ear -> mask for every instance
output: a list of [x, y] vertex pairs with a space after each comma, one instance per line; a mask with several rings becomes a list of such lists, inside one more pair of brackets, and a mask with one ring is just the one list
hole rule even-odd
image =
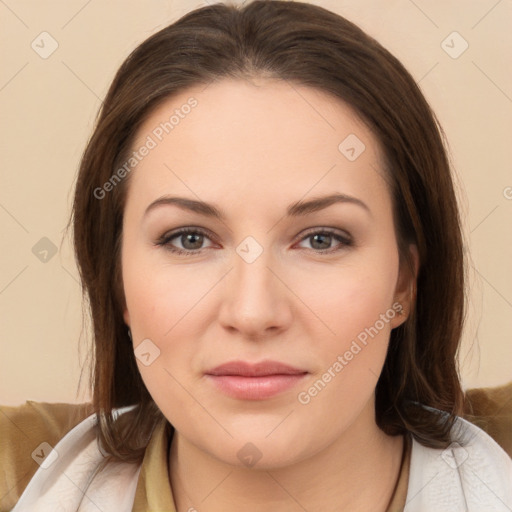
[[123, 316], [125, 324], [129, 327], [130, 327], [130, 316], [127, 308], [125, 305], [123, 312]]
[[392, 328], [396, 328], [407, 320], [411, 310], [414, 306], [416, 294], [417, 280], [420, 265], [418, 247], [414, 244], [410, 244], [408, 248], [410, 259], [410, 265], [406, 258], [400, 258], [400, 264], [399, 273], [395, 290], [393, 309], [399, 313], [390, 322]]

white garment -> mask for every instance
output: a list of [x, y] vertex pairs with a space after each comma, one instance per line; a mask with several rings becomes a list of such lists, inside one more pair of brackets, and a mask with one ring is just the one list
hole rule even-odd
[[[512, 460], [496, 442], [482, 430], [459, 417], [453, 429], [452, 438], [457, 440], [445, 451], [425, 447], [413, 439], [410, 472], [405, 512], [512, 512]], [[94, 474], [103, 457], [97, 444], [94, 429], [97, 416], [91, 415], [65, 435], [54, 448], [59, 457], [45, 469], [43, 463], [28, 484], [12, 512], [131, 512], [141, 467], [131, 463], [115, 463], [108, 465], [99, 478], [94, 479]], [[120, 414], [132, 408], [126, 407], [115, 411]], [[48, 454], [45, 461], [50, 461], [52, 456]]]
[[502, 448], [485, 432], [473, 424], [459, 417], [452, 430], [452, 439], [456, 440], [445, 450], [428, 448], [413, 440], [408, 490], [404, 512], [512, 512], [512, 460]]

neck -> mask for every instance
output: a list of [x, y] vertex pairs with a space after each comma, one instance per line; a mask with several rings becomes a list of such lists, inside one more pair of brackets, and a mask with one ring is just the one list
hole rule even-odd
[[177, 512], [187, 512], [197, 510], [203, 512], [227, 512], [243, 510], [249, 512], [254, 512], [268, 509], [274, 512], [307, 511], [337, 512], [341, 510], [385, 512], [392, 497], [400, 470], [403, 448], [403, 436], [392, 437], [383, 433], [374, 422], [373, 400], [354, 423], [333, 443], [314, 456], [285, 467], [267, 470], [234, 466], [223, 462], [204, 452], [175, 431], [171, 445], [169, 464], [170, 480]]

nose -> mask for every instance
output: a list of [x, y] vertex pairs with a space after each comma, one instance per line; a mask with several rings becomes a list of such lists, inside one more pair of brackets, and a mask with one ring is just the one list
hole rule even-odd
[[223, 289], [222, 302], [219, 313], [219, 321], [224, 328], [245, 338], [256, 339], [262, 339], [283, 332], [292, 324], [292, 306], [291, 302], [293, 295], [286, 286], [286, 277], [272, 258], [270, 252], [265, 250], [252, 262], [247, 261], [236, 252], [233, 256], [233, 269], [226, 277]]

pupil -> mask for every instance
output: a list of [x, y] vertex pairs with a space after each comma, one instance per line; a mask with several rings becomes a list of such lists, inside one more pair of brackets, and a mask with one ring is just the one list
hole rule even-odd
[[318, 248], [324, 248], [329, 247], [330, 244], [328, 242], [326, 245], [325, 240], [326, 239], [330, 239], [330, 235], [324, 235], [318, 234], [313, 236], [315, 242], [317, 242], [319, 238], [321, 243], [322, 239], [323, 239], [324, 242], [324, 246]]
[[[198, 247], [194, 245], [194, 237], [197, 246], [197, 241], [199, 240], [199, 247], [201, 246], [202, 239], [202, 235], [191, 234], [187, 234], [183, 236], [185, 237], [185, 243], [183, 243], [183, 239], [182, 238], [183, 247], [191, 249], [198, 248]], [[192, 247], [187, 247], [187, 245], [190, 241], [192, 245]]]

